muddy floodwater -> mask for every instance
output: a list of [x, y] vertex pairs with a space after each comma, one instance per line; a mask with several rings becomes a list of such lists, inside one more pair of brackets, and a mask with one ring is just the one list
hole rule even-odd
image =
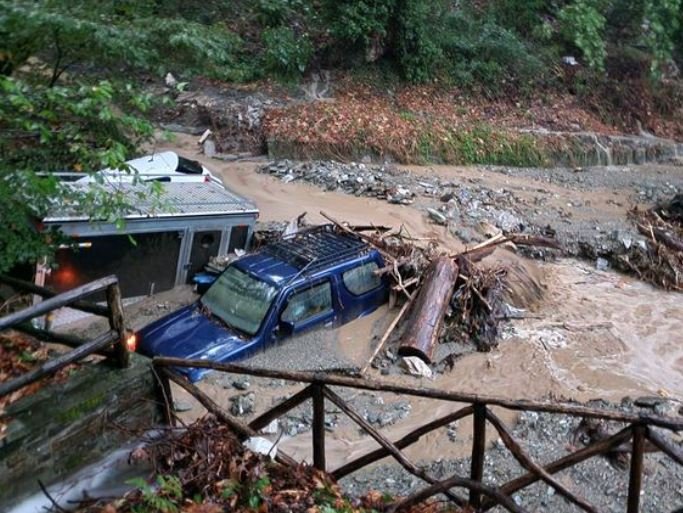
[[[566, 259], [552, 262], [522, 261], [543, 281], [545, 298], [519, 319], [503, 323], [500, 347], [489, 353], [469, 353], [458, 359], [453, 369], [430, 379], [398, 375], [382, 376], [375, 368], [368, 371], [368, 377], [435, 388], [513, 398], [586, 400], [600, 398], [617, 402], [626, 396], [657, 395], [683, 397], [683, 306], [680, 293], [667, 293], [613, 271], [599, 271], [590, 262]], [[198, 159], [220, 176], [229, 188], [253, 200], [260, 209], [262, 221], [291, 219], [306, 210], [310, 222], [324, 222], [318, 214], [320, 210], [352, 223], [396, 226], [403, 224], [413, 236], [437, 239], [446, 250], [457, 250], [464, 246], [443, 227], [430, 223], [425, 213], [412, 206], [393, 205], [378, 200], [322, 190], [304, 183], [288, 183], [254, 171], [262, 162], [226, 163], [198, 156], [195, 138], [180, 136], [167, 147]], [[361, 368], [394, 312], [384, 307], [367, 318], [351, 323], [332, 335], [313, 336], [289, 353], [300, 355], [307, 347], [333, 347], [342, 360], [349, 359]], [[417, 400], [386, 394], [365, 397], [361, 391], [352, 391], [346, 395], [364, 411], [371, 410], [373, 400], [384, 409], [393, 402], [405, 402], [406, 416], [381, 427], [387, 437], [394, 440], [422, 423], [453, 410], [454, 405], [437, 401]], [[328, 463], [331, 469], [377, 446], [348, 422], [338, 421], [327, 435]], [[419, 460], [460, 457], [466, 453], [466, 437], [453, 444], [442, 430], [428, 435], [406, 453]], [[256, 414], [301, 387], [251, 378], [248, 391], [253, 393]], [[230, 386], [235, 376], [212, 376], [200, 386], [225, 408], [230, 409], [233, 396], [246, 393]], [[296, 457], [311, 461], [310, 429], [293, 436], [284, 435], [280, 446]], [[618, 206], [619, 190], [601, 199], [599, 192], [591, 192], [593, 210], [603, 204], [606, 216], [625, 215], [627, 206]], [[462, 178], [483, 176], [482, 169], [440, 167], [436, 170], [411, 167], [414, 173], [436, 172]], [[189, 420], [204, 413], [187, 395], [179, 393], [179, 399], [189, 406], [183, 417]], [[514, 186], [533, 189], [533, 182], [521, 176], [514, 179]], [[457, 430], [472, 431], [466, 420]], [[283, 368], [289, 357], [285, 351], [281, 358]], [[502, 413], [509, 420], [514, 420], [512, 413]], [[278, 366], [277, 356], [269, 364]], [[334, 409], [327, 412], [336, 419]], [[492, 180], [504, 180], [498, 174]]]

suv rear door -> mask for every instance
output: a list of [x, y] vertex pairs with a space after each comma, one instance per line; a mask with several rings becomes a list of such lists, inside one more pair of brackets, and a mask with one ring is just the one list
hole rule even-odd
[[374, 259], [359, 262], [339, 273], [340, 288], [341, 292], [339, 296], [342, 304], [342, 322], [346, 322], [352, 319], [369, 313], [386, 301], [388, 293], [385, 280], [375, 272], [380, 269], [379, 262]]

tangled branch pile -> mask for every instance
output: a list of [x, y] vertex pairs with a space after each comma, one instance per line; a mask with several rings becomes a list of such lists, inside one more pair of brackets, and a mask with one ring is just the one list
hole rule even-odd
[[638, 275], [640, 279], [669, 290], [683, 291], [683, 195], [678, 194], [668, 202], [648, 210], [633, 209], [630, 214], [640, 233], [648, 239], [645, 246], [633, 245], [626, 254], [617, 258], [617, 264], [625, 270], [630, 271]]
[[[268, 456], [255, 453], [246, 448], [228, 426], [211, 416], [206, 416], [179, 433], [171, 430], [165, 436], [134, 452], [132, 458], [149, 460], [154, 467], [155, 485], [142, 480], [135, 480], [136, 489], [113, 501], [82, 503], [79, 513], [150, 513], [160, 511], [167, 513], [220, 513], [224, 512], [313, 513], [332, 511], [360, 513], [383, 509], [386, 497], [374, 491], [361, 499], [351, 500], [343, 495], [339, 486], [328, 474], [307, 465], [287, 466], [272, 461]], [[436, 512], [440, 506], [435, 504], [420, 511]]]
[[[454, 282], [444, 317], [437, 320], [430, 337], [433, 342], [457, 340], [473, 342], [478, 351], [488, 351], [497, 345], [498, 322], [506, 316], [506, 294], [511, 290], [507, 268], [501, 265], [490, 269], [477, 266], [476, 262], [491, 254], [498, 245], [509, 244], [543, 246], [558, 249], [557, 243], [551, 239], [522, 235], [505, 235], [501, 233], [470, 250], [449, 257], [457, 262], [457, 275]], [[381, 252], [386, 266], [378, 272], [390, 278], [393, 304], [399, 295], [404, 296], [409, 307], [430, 275], [427, 268], [439, 257], [440, 251], [435, 241], [426, 240], [426, 245], [420, 245], [425, 239], [414, 239], [404, 232], [403, 226], [397, 230], [372, 227], [347, 227], [321, 211], [323, 216], [332, 222], [339, 230], [356, 234]], [[391, 333], [396, 328], [409, 308], [403, 308], [395, 321], [381, 340], [386, 341]], [[429, 361], [427, 351], [407, 351]], [[439, 298], [431, 298], [425, 304], [432, 310]], [[413, 309], [420, 308], [414, 304]]]

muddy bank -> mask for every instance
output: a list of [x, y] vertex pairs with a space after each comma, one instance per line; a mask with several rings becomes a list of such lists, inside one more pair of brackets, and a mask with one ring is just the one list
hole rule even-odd
[[[199, 134], [209, 127], [214, 132], [209, 151], [229, 160], [251, 155], [267, 154], [272, 158], [321, 159], [337, 158], [381, 162], [466, 164], [470, 163], [516, 165], [578, 166], [623, 165], [680, 161], [683, 156], [683, 143], [641, 132], [641, 135], [621, 134], [578, 106], [565, 101], [549, 106], [537, 101], [533, 106], [493, 104], [488, 100], [485, 108], [470, 103], [462, 105], [464, 99], [445, 92], [430, 91], [432, 105], [413, 105], [415, 99], [407, 90], [390, 100], [380, 90], [374, 93], [345, 91], [348, 87], [336, 88], [330, 84], [307, 84], [296, 89], [262, 84], [258, 89], [253, 85], [234, 86], [201, 80], [176, 96], [174, 107], [159, 109], [154, 115], [163, 128], [173, 132]], [[404, 134], [399, 145], [386, 130], [386, 126]], [[445, 133], [430, 131], [439, 124], [445, 124]], [[362, 130], [352, 123], [348, 127], [350, 119], [361, 119]], [[424, 116], [432, 121], [423, 126], [420, 121]], [[395, 101], [406, 104], [396, 111]], [[325, 100], [321, 100], [319, 88], [324, 91]]]

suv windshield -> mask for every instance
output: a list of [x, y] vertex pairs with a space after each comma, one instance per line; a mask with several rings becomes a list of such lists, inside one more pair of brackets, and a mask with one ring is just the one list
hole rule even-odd
[[253, 277], [233, 266], [229, 266], [208, 290], [201, 299], [201, 303], [230, 326], [251, 335], [256, 334], [277, 292], [276, 288]]

